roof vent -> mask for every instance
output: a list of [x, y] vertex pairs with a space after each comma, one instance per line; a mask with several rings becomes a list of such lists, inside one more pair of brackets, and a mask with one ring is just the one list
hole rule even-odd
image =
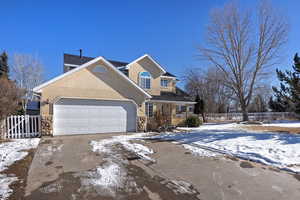
[[107, 70], [105, 66], [101, 65], [97, 65], [97, 67], [96, 65], [92, 71], [98, 73], [105, 73]]
[[81, 59], [82, 57], [82, 49], [79, 49], [80, 57]]

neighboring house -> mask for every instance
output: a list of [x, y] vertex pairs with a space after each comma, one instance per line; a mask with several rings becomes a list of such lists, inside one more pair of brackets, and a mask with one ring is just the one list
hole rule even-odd
[[149, 55], [145, 55], [129, 63], [110, 60], [100, 57], [95, 58], [64, 54], [64, 74], [57, 77], [35, 88], [34, 91], [40, 95], [41, 103], [40, 111], [43, 119], [47, 119], [44, 123], [48, 127], [53, 123], [53, 127], [50, 134], [56, 135], [73, 134], [103, 133], [114, 132], [129, 132], [146, 129], [146, 124], [154, 123], [155, 119], [155, 113], [159, 112], [166, 116], [168, 124], [176, 125], [192, 113], [194, 102], [189, 99], [187, 94], [175, 86], [178, 80], [175, 76], [168, 72]]
[[40, 102], [38, 101], [28, 101], [27, 106], [26, 114], [29, 115], [40, 115]]

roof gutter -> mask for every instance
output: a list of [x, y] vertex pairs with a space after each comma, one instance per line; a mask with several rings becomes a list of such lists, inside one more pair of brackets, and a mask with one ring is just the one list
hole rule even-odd
[[150, 98], [149, 102], [153, 102], [164, 103], [168, 103], [183, 104], [188, 104], [193, 105], [197, 103], [198, 102], [184, 101], [177, 101], [163, 100], [151, 100]]

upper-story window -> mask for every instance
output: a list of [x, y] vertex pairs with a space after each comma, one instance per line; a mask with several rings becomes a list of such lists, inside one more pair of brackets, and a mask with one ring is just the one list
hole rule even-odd
[[161, 79], [161, 86], [164, 87], [168, 87], [169, 83], [169, 80], [165, 79]]
[[150, 89], [151, 87], [151, 74], [148, 72], [141, 72], [139, 75], [139, 85], [144, 89]]

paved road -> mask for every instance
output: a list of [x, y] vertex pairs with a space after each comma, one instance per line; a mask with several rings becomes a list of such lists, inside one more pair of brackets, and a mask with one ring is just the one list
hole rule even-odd
[[[160, 142], [150, 141], [143, 144], [152, 148], [156, 151], [152, 156], [156, 161], [155, 163], [141, 160], [118, 144], [114, 145], [109, 153], [96, 153], [91, 151], [90, 140], [100, 141], [113, 135], [107, 134], [98, 135], [89, 135], [43, 138], [36, 153], [29, 171], [26, 190], [26, 199], [31, 200], [77, 200], [81, 199], [98, 200], [124, 199], [149, 200], [157, 200], [168, 199], [172, 200], [197, 199], [207, 200], [236, 199], [300, 199], [300, 178], [284, 172], [277, 172], [265, 166], [242, 161], [222, 158], [202, 158], [193, 156], [179, 145], [167, 142]], [[117, 169], [122, 181], [122, 187], [106, 187], [115, 184], [108, 181], [104, 184], [96, 182], [101, 178], [97, 172], [113, 166]], [[102, 174], [103, 178], [108, 174]]]

